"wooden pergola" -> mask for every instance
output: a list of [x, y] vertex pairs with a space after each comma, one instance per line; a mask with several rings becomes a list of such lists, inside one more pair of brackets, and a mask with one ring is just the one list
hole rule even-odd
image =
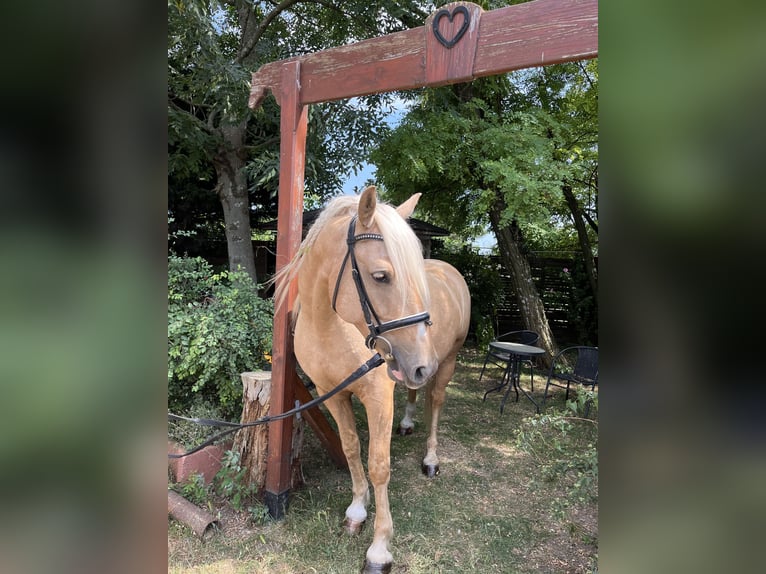
[[[277, 244], [277, 270], [293, 259], [301, 242], [307, 113], [309, 104], [419, 87], [447, 85], [520, 69], [593, 58], [598, 54], [598, 0], [536, 0], [486, 12], [471, 2], [457, 2], [446, 5], [429, 16], [424, 26], [308, 55], [266, 64], [253, 74], [249, 106], [255, 110], [270, 89], [281, 108], [281, 130]], [[312, 398], [296, 374], [289, 317], [298, 290], [294, 283], [283, 305], [275, 310], [273, 335], [271, 413], [281, 413], [293, 408], [295, 399], [306, 402]], [[283, 517], [288, 505], [291, 471], [292, 418], [270, 423], [265, 500], [273, 517]], [[317, 407], [303, 413], [336, 464], [346, 465], [339, 440]]]

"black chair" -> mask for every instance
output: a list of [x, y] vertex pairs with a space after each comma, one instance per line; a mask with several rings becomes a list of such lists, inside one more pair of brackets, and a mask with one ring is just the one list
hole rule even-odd
[[564, 402], [568, 401], [570, 386], [573, 383], [582, 385], [593, 390], [598, 383], [598, 348], [587, 346], [572, 346], [561, 350], [553, 359], [547, 381], [543, 401], [543, 409], [548, 396], [548, 389], [550, 385], [566, 388]]
[[[539, 335], [533, 331], [525, 330], [518, 330], [505, 333], [496, 338], [494, 341], [503, 342], [510, 342], [528, 345], [533, 345], [539, 340]], [[495, 366], [502, 368], [504, 373], [509, 363], [510, 357], [509, 353], [500, 349], [493, 348], [490, 344], [479, 379], [481, 381], [486, 368], [489, 362]], [[529, 363], [530, 367], [531, 388], [532, 392], [534, 391], [533, 370], [533, 359], [526, 359], [523, 361]]]

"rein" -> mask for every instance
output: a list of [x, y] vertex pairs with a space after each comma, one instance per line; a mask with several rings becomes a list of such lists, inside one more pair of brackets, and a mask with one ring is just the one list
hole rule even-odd
[[354, 245], [360, 241], [366, 240], [385, 241], [381, 234], [367, 233], [355, 235], [355, 228], [357, 216], [353, 216], [349, 224], [347, 239], [347, 251], [337, 277], [332, 300], [332, 308], [336, 312], [336, 303], [341, 281], [347, 262], [351, 260], [351, 272], [369, 333], [365, 340], [366, 346], [372, 350], [382, 333], [410, 326], [422, 322], [431, 325], [429, 312], [422, 312], [386, 322], [381, 321], [371, 302], [360, 273], [354, 251]]
[[316, 406], [320, 404], [347, 387], [373, 369], [383, 364], [385, 361], [380, 354], [376, 353], [338, 385], [329, 392], [301, 405], [296, 401], [296, 407], [287, 412], [275, 415], [269, 415], [248, 423], [234, 423], [212, 419], [183, 417], [168, 412], [168, 420], [190, 421], [200, 425], [218, 427], [231, 427], [226, 430], [214, 435], [192, 449], [180, 454], [168, 454], [168, 458], [182, 458], [195, 453], [204, 448], [214, 443], [225, 436], [247, 427], [255, 426], [284, 419]]
[[[376, 341], [380, 338], [387, 342], [381, 335], [386, 332], [407, 327], [422, 322], [431, 325], [429, 312], [422, 312], [386, 322], [381, 321], [370, 300], [359, 270], [353, 247], [357, 242], [365, 240], [384, 241], [383, 235], [371, 233], [355, 234], [355, 228], [357, 217], [353, 216], [349, 225], [347, 239], [347, 251], [337, 277], [332, 300], [332, 308], [336, 312], [336, 302], [341, 281], [347, 262], [350, 261], [352, 275], [369, 333], [365, 341], [367, 348], [374, 350]], [[229, 427], [227, 430], [217, 433], [192, 449], [180, 454], [168, 454], [168, 458], [176, 459], [191, 455], [212, 444], [224, 437], [244, 428], [263, 424], [284, 419], [318, 405], [344, 389], [371, 370], [385, 363], [385, 359], [378, 352], [329, 392], [301, 405], [296, 400], [296, 407], [287, 412], [275, 415], [269, 415], [248, 423], [236, 423], [211, 419], [185, 417], [168, 412], [168, 420], [189, 421], [200, 425], [218, 427]]]

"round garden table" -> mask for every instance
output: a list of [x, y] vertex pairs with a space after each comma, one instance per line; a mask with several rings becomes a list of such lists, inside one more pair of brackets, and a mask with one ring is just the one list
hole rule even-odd
[[499, 385], [487, 391], [484, 396], [483, 401], [489, 393], [500, 391], [507, 387], [500, 406], [500, 412], [502, 413], [509, 394], [512, 388], [516, 394], [517, 403], [519, 399], [519, 388], [523, 392], [526, 397], [534, 404], [539, 414], [539, 406], [530, 394], [520, 386], [519, 382], [521, 369], [520, 366], [521, 361], [536, 356], [542, 355], [547, 352], [543, 349], [535, 346], [509, 342], [496, 341], [490, 343], [490, 347], [499, 354], [507, 354], [508, 360], [503, 376]]

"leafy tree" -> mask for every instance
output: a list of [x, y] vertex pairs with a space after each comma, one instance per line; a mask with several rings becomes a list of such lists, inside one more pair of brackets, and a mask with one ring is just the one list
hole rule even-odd
[[[585, 220], [586, 215], [596, 224], [592, 208], [597, 189], [597, 158], [595, 106], [596, 81], [591, 75], [584, 79], [586, 68], [577, 63], [529, 70], [477, 80], [470, 83], [420, 91], [414, 94], [416, 102], [402, 122], [371, 155], [387, 197], [397, 202], [415, 191], [424, 193], [418, 207], [434, 222], [452, 229], [468, 237], [475, 236], [489, 226], [496, 236], [501, 257], [512, 278], [525, 326], [541, 334], [540, 344], [555, 355], [556, 346], [548, 325], [541, 299], [535, 288], [526, 255], [530, 245], [555, 241], [574, 219]], [[565, 195], [566, 188], [579, 209], [575, 217]]]
[[[247, 0], [168, 0], [168, 68], [169, 178], [172, 208], [182, 210], [205, 194], [215, 193], [222, 209], [223, 224], [207, 202], [187, 217], [172, 211], [175, 226], [191, 225], [211, 235], [222, 234], [226, 237], [230, 270], [241, 267], [256, 281], [251, 239], [252, 218], [273, 217], [278, 183], [279, 139], [278, 107], [272, 99], [254, 113], [247, 108], [250, 74], [265, 63], [419, 25], [428, 16], [417, 1], [407, 0], [393, 4], [380, 0], [325, 1], [293, 0], [255, 2]], [[311, 107], [307, 150], [306, 189], [309, 206], [339, 190], [343, 176], [360, 163], [381, 129], [384, 105], [390, 96], [378, 96]]]

